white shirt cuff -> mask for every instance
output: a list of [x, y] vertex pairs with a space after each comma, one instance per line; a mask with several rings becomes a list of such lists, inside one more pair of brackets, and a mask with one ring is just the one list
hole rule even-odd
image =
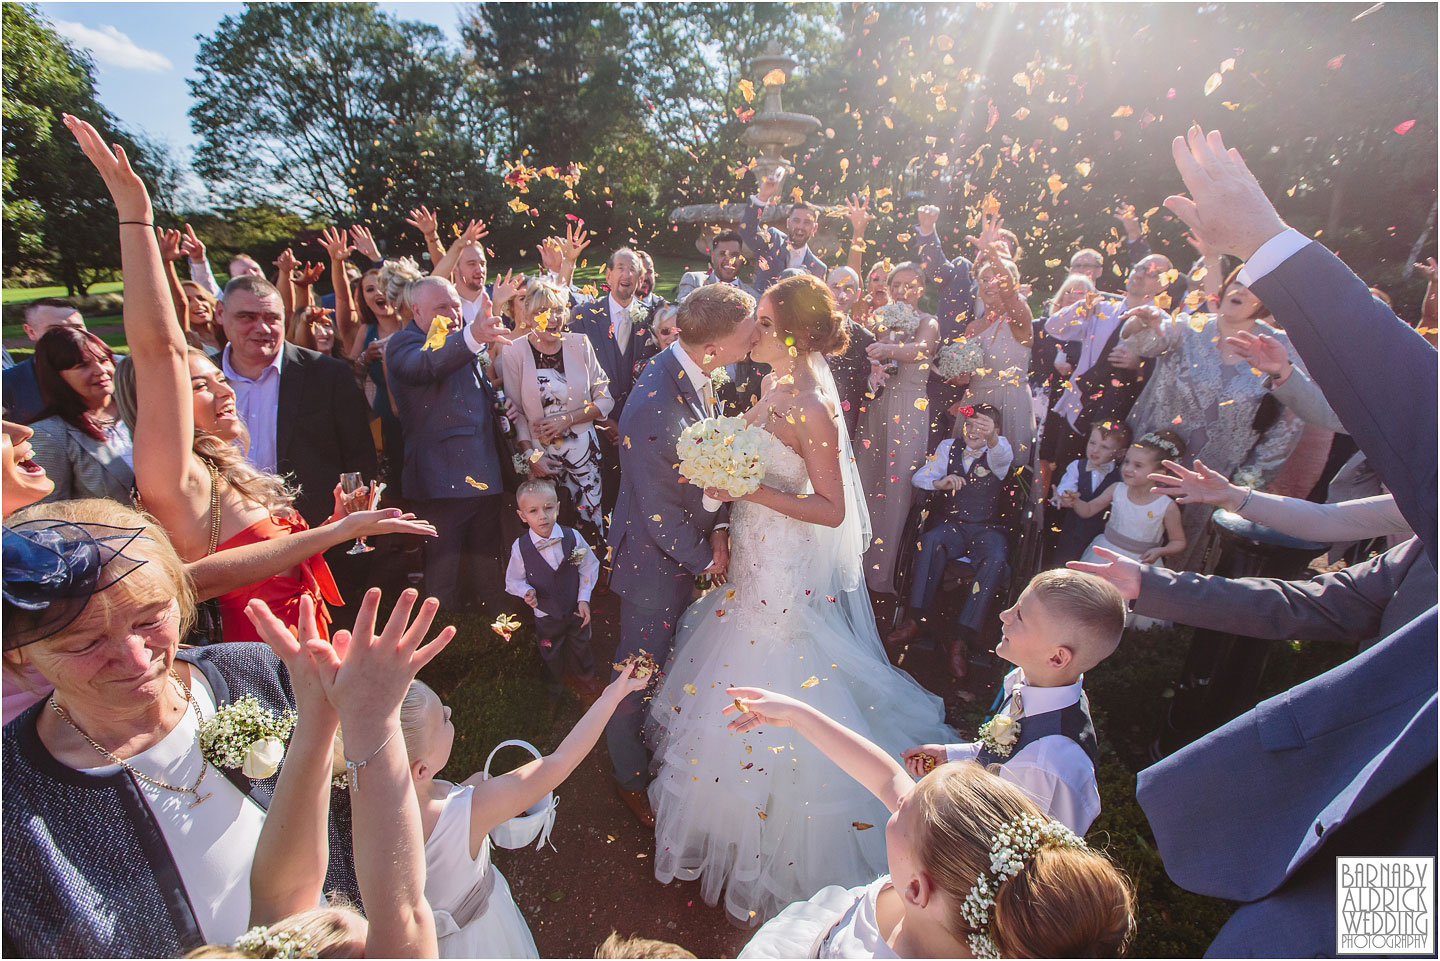
[[468, 348], [474, 353], [478, 355], [485, 349], [485, 344], [477, 340], [471, 332], [471, 324], [465, 324], [462, 328], [462, 336]]
[[1310, 240], [1294, 228], [1288, 228], [1261, 245], [1240, 270], [1237, 278], [1240, 283], [1248, 287], [1274, 270], [1296, 253], [1309, 244]]

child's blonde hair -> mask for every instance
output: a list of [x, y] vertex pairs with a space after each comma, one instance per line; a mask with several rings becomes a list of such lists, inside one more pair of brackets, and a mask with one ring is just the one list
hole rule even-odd
[[1126, 614], [1125, 600], [1116, 587], [1099, 576], [1063, 568], [1039, 572], [1026, 588], [1045, 608], [1051, 622], [1064, 625], [1066, 636], [1063, 644], [1073, 652], [1075, 667], [1081, 672], [1091, 669], [1115, 651], [1123, 633]]
[[693, 959], [697, 956], [681, 946], [666, 941], [636, 937], [623, 938], [613, 931], [611, 935], [597, 948], [594, 957], [598, 959]]
[[[401, 733], [412, 761], [421, 754], [426, 746], [425, 708], [427, 703], [426, 692], [435, 693], [428, 685], [418, 680], [412, 680], [402, 701], [400, 711]], [[337, 729], [333, 742], [332, 775], [339, 776], [346, 772], [344, 748], [343, 731]]]
[[[1015, 877], [1001, 879], [993, 894], [995, 904], [989, 933], [1002, 957], [1118, 957], [1134, 932], [1134, 894], [1128, 879], [1102, 851], [1048, 844], [1026, 860], [1024, 867]], [[973, 932], [959, 908], [979, 878], [990, 876], [990, 844], [999, 831], [1019, 816], [1044, 816], [1022, 791], [971, 761], [942, 765], [920, 781], [906, 803], [918, 806], [921, 821], [916, 845], [920, 864], [948, 901], [947, 930], [962, 943]]]
[[[290, 957], [343, 958], [362, 956], [352, 953], [351, 946], [357, 931], [346, 919], [345, 914], [354, 916], [362, 926], [366, 921], [344, 898], [331, 895], [334, 899], [330, 906], [297, 913], [262, 929], [262, 936], [276, 944], [295, 944], [303, 941], [303, 948]], [[273, 948], [207, 944], [184, 955], [188, 959], [219, 959], [273, 958], [288, 956]]]

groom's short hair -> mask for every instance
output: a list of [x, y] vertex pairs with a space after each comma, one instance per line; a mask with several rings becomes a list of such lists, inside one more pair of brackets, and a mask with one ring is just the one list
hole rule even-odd
[[676, 322], [680, 340], [692, 346], [715, 342], [728, 336], [755, 310], [756, 302], [752, 296], [729, 284], [712, 284], [697, 288], [680, 303]]

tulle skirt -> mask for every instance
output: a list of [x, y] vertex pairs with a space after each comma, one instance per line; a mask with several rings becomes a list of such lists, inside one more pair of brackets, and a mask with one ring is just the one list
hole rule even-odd
[[692, 605], [679, 626], [675, 651], [651, 708], [648, 729], [655, 747], [656, 777], [649, 790], [656, 817], [656, 876], [660, 881], [700, 879], [702, 899], [713, 906], [723, 897], [727, 912], [742, 923], [757, 924], [828, 885], [860, 886], [887, 872], [884, 829], [889, 813], [881, 803], [805, 739], [788, 727], [765, 728], [742, 735], [730, 734], [722, 709], [734, 700], [724, 692], [731, 686], [760, 687], [799, 698], [895, 755], [913, 745], [955, 739], [943, 720], [943, 702], [889, 663], [872, 625], [851, 619], [865, 596], [810, 597], [782, 611], [744, 604], [721, 587]]

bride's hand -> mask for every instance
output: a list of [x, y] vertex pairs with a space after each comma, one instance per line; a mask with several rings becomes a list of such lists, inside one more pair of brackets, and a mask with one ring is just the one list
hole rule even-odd
[[726, 503], [748, 499], [749, 495], [737, 496], [726, 490], [710, 487], [704, 489], [704, 495], [713, 500]]
[[794, 726], [798, 715], [808, 709], [807, 705], [791, 697], [757, 688], [733, 687], [725, 692], [734, 699], [734, 703], [724, 706], [722, 715], [736, 715], [728, 725], [732, 732], [745, 733], [763, 726]]

